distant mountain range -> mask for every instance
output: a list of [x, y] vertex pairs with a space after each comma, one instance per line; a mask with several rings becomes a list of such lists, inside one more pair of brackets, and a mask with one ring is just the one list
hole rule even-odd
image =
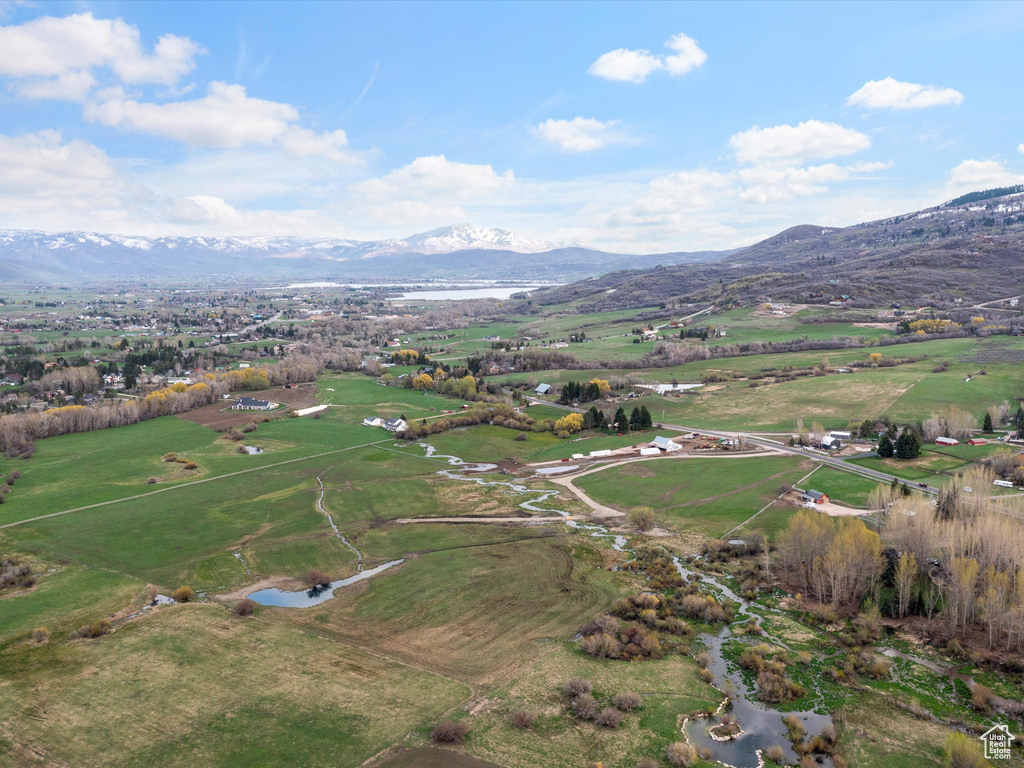
[[619, 271], [532, 293], [534, 304], [558, 304], [569, 301], [581, 302], [582, 311], [650, 306], [665, 303], [753, 301], [764, 299], [820, 303], [841, 301], [850, 306], [877, 306], [880, 302], [901, 301], [923, 304], [971, 304], [1024, 295], [1024, 185], [971, 193], [934, 207], [894, 217], [843, 228], [804, 225], [791, 228], [764, 241], [704, 263]]
[[321, 278], [341, 280], [504, 279], [565, 281], [596, 275], [615, 269], [652, 267], [658, 264], [696, 263], [724, 256], [723, 252], [672, 253], [637, 256], [602, 252], [577, 242], [550, 243], [501, 229], [480, 228], [465, 224], [436, 229], [400, 240], [359, 241], [343, 239], [286, 237], [148, 237], [78, 232], [50, 233], [22, 230], [0, 230], [0, 280], [33, 282], [46, 281], [60, 282], [118, 278], [158, 278], [219, 276], [265, 278]]

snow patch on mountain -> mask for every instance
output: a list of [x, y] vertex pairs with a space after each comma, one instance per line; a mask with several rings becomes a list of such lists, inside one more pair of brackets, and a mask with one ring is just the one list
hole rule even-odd
[[334, 261], [352, 258], [371, 258], [384, 255], [421, 253], [431, 255], [474, 249], [505, 250], [522, 253], [540, 253], [564, 247], [588, 247], [578, 242], [551, 243], [502, 229], [483, 228], [460, 224], [413, 235], [407, 238], [364, 241], [336, 238], [268, 237], [264, 236], [236, 237], [149, 237], [83, 232], [52, 233], [24, 230], [0, 230], [0, 246], [29, 246], [52, 250], [117, 247], [135, 251], [174, 250], [211, 251], [223, 254], [242, 255], [256, 251], [269, 257], [290, 258], [309, 255]]

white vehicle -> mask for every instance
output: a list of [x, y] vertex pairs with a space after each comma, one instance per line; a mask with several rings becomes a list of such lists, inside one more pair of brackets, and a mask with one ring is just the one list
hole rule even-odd
[[996, 486], [1007, 488], [1012, 488], [1014, 487], [1012, 482], [1003, 480], [996, 480], [992, 483]]

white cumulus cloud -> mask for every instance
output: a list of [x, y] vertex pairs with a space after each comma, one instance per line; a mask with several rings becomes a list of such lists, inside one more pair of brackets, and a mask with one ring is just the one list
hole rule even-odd
[[664, 69], [672, 76], [681, 76], [704, 64], [707, 59], [707, 54], [699, 46], [696, 40], [680, 32], [664, 44], [669, 49], [673, 50], [677, 53], [666, 56], [663, 60]]
[[539, 124], [534, 130], [539, 137], [558, 146], [564, 152], [586, 152], [602, 148], [614, 143], [623, 142], [624, 138], [613, 130], [620, 121], [602, 121], [591, 118], [577, 117], [571, 120], [559, 119], [549, 119]]
[[416, 195], [423, 194], [427, 195], [444, 194], [459, 197], [493, 193], [511, 187], [515, 181], [514, 173], [509, 169], [503, 174], [496, 173], [490, 164], [472, 164], [450, 161], [443, 155], [418, 157], [407, 165], [392, 171], [381, 178], [363, 182], [360, 186], [363, 191], [383, 195], [397, 194]]
[[684, 34], [680, 33], [669, 39], [664, 46], [675, 52], [668, 55], [656, 55], [645, 49], [634, 50], [622, 48], [608, 52], [599, 57], [588, 69], [589, 74], [608, 80], [622, 82], [643, 83], [652, 72], [663, 70], [672, 76], [680, 76], [705, 63], [707, 55], [699, 46], [696, 40]]
[[946, 188], [946, 192], [951, 196], [957, 196], [966, 192], [977, 191], [998, 187], [1015, 185], [1024, 183], [1024, 176], [1008, 170], [1004, 161], [994, 160], [983, 161], [968, 159], [956, 166], [950, 173]]
[[189, 38], [168, 34], [161, 36], [150, 54], [143, 49], [138, 28], [119, 19], [97, 19], [90, 12], [63, 17], [40, 17], [20, 25], [0, 26], [0, 75], [13, 79], [16, 90], [28, 98], [63, 98], [81, 100], [86, 82], [100, 69], [109, 70], [120, 82], [131, 85], [152, 84], [173, 86], [194, 68], [196, 56], [205, 52], [201, 46]]
[[782, 125], [766, 128], [757, 126], [732, 136], [729, 142], [738, 160], [744, 163], [794, 165], [813, 159], [828, 159], [855, 153], [872, 146], [869, 137], [859, 131], [833, 123], [810, 120], [795, 125]]
[[298, 126], [299, 110], [290, 104], [249, 97], [244, 86], [215, 81], [209, 84], [207, 95], [196, 99], [160, 103], [139, 101], [127, 98], [120, 88], [105, 89], [85, 104], [83, 113], [86, 120], [126, 130], [134, 130], [183, 142], [193, 147], [237, 149], [249, 145], [272, 146], [280, 148], [289, 158], [317, 156], [340, 162], [358, 162], [356, 156], [346, 151], [348, 143], [345, 131], [341, 130], [320, 133]]
[[497, 173], [490, 164], [471, 164], [448, 160], [444, 155], [418, 157], [405, 166], [394, 170], [381, 177], [360, 182], [351, 187], [353, 205], [364, 215], [381, 222], [390, 223], [404, 222], [410, 227], [427, 223], [436, 226], [436, 222], [465, 220], [467, 216], [464, 204], [478, 205], [489, 198], [493, 198], [511, 190], [516, 182], [514, 171], [508, 170], [503, 174]]
[[282, 135], [299, 117], [298, 110], [291, 105], [248, 97], [245, 86], [216, 82], [210, 83], [207, 96], [195, 100], [161, 103], [150, 103], [116, 97], [86, 104], [84, 115], [87, 120], [124, 129], [134, 130], [175, 139], [193, 146], [237, 148], [249, 144], [269, 144]]
[[298, 158], [313, 156], [321, 156], [339, 162], [354, 162], [356, 158], [350, 153], [345, 151], [348, 145], [347, 135], [344, 130], [337, 130], [320, 134], [308, 129], [293, 125], [288, 128], [280, 138], [279, 143], [281, 147], [289, 157]]
[[830, 182], [846, 181], [866, 174], [870, 174], [891, 167], [888, 163], [875, 162], [843, 166], [832, 163], [814, 166], [781, 168], [769, 165], [761, 165], [740, 169], [738, 175], [744, 186], [740, 194], [740, 200], [762, 204], [784, 202], [797, 197], [804, 197], [829, 192], [829, 187], [825, 185]]
[[230, 225], [240, 223], [244, 219], [235, 208], [219, 197], [207, 195], [192, 195], [187, 197], [174, 200], [168, 205], [166, 217], [172, 222], [199, 224], [226, 224]]
[[898, 81], [891, 77], [877, 81], [871, 80], [845, 100], [848, 106], [860, 106], [870, 109], [889, 109], [896, 110], [919, 109], [937, 106], [958, 105], [963, 102], [963, 94], [955, 89]]
[[46, 225], [57, 219], [68, 224], [74, 223], [80, 225], [94, 216], [107, 221], [118, 217], [122, 206], [120, 195], [124, 187], [113, 165], [103, 150], [83, 140], [65, 141], [58, 131], [46, 130], [37, 133], [15, 136], [0, 135], [0, 165], [4, 170], [0, 177], [0, 218], [7, 226]]

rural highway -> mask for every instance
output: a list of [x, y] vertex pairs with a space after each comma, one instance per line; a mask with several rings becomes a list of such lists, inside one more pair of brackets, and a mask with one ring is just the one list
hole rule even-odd
[[[713, 437], [734, 439], [741, 435], [747, 440], [762, 447], [768, 447], [820, 462], [840, 470], [850, 472], [886, 483], [890, 483], [895, 480], [917, 490], [936, 495], [940, 489], [929, 485], [922, 486], [918, 483], [876, 470], [847, 463], [844, 459], [821, 454], [798, 447], [788, 446], [783, 443], [759, 438], [745, 433], [716, 430], [664, 423], [663, 428], [684, 432], [692, 432]], [[582, 413], [586, 410], [527, 397], [527, 403], [532, 404], [545, 405], [573, 412]]]

